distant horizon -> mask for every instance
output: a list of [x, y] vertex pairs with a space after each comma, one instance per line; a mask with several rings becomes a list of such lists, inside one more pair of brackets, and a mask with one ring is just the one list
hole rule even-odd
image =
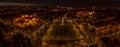
[[21, 5], [25, 6], [23, 5], [28, 6], [26, 5], [30, 6], [28, 5], [33, 6], [35, 5], [36, 6], [42, 5], [40, 6], [50, 6], [48, 5], [57, 6], [57, 5], [64, 6], [79, 6], [77, 7], [82, 6], [95, 6], [108, 7], [120, 7], [119, 5], [115, 6], [109, 5], [79, 5], [81, 4], [75, 5], [67, 4], [63, 4], [57, 3], [59, 4], [55, 3], [57, 4], [47, 3], [39, 3], [31, 2], [33, 3], [29, 2], [30, 3], [26, 2], [0, 2], [0, 6], [20, 6], [18, 5], [23, 6]]
[[39, 5], [41, 4], [36, 4], [26, 3], [14, 2], [0, 2], [0, 6], [34, 6]]

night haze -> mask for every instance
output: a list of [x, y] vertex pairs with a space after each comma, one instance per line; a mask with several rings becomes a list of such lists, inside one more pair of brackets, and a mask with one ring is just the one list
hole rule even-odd
[[15, 3], [13, 2], [20, 3], [24, 3], [37, 4], [50, 5], [59, 5], [72, 6], [120, 6], [120, 0], [0, 0], [0, 2], [11, 2]]

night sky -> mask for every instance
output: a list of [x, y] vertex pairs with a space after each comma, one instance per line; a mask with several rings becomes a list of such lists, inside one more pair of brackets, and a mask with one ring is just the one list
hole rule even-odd
[[0, 2], [12, 2], [25, 3], [29, 3], [33, 4], [31, 3], [40, 4], [44, 4], [51, 5], [49, 4], [56, 5], [62, 5], [75, 6], [120, 6], [120, 0], [0, 0]]

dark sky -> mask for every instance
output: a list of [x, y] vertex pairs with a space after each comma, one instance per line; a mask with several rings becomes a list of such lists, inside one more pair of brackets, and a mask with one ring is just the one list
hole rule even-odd
[[120, 0], [0, 0], [0, 2], [16, 2], [29, 3], [33, 3], [42, 4], [46, 4], [59, 5], [65, 5], [78, 6], [120, 6]]

